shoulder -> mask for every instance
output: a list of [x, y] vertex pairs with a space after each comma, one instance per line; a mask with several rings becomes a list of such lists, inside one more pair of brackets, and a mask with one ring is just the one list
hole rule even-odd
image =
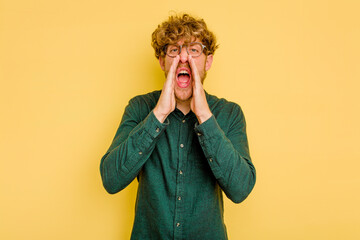
[[211, 111], [217, 121], [219, 125], [225, 133], [226, 133], [235, 127], [235, 128], [239, 128], [240, 127], [245, 126], [245, 118], [242, 110], [239, 104], [235, 103], [236, 102], [229, 101], [224, 98], [219, 98], [213, 95], [206, 93], [207, 100]]
[[223, 114], [228, 115], [236, 115], [243, 114], [242, 110], [239, 104], [236, 103], [228, 100], [224, 98], [218, 98], [217, 96], [206, 93], [207, 100], [210, 108], [215, 117], [221, 113], [223, 116]]
[[159, 98], [161, 91], [159, 90], [151, 92], [144, 94], [138, 95], [130, 99], [129, 104], [129, 105], [134, 104], [144, 104], [150, 106], [155, 106]]
[[130, 99], [128, 104], [125, 110], [125, 114], [130, 114], [130, 116], [140, 122], [141, 121], [146, 118], [146, 117], [153, 109], [155, 107], [161, 92], [162, 91], [155, 91], [144, 94], [138, 95]]

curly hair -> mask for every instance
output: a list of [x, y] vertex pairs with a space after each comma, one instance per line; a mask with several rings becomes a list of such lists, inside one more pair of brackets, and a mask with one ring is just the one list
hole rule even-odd
[[218, 47], [216, 43], [216, 38], [214, 34], [210, 31], [209, 31], [205, 22], [203, 19], [196, 19], [188, 14], [182, 14], [182, 16], [170, 16], [168, 20], [160, 24], [157, 28], [152, 34], [152, 44], [151, 44], [155, 51], [156, 58], [163, 57], [165, 56], [165, 46], [169, 44], [173, 44], [177, 42], [181, 39], [184, 39], [187, 43], [192, 41], [195, 38], [199, 39], [205, 46], [204, 52], [206, 55], [213, 54]]

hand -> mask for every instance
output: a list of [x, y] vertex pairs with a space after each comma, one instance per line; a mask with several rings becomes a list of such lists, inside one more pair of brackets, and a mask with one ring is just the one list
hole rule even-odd
[[207, 102], [205, 92], [202, 85], [200, 76], [196, 66], [195, 62], [189, 54], [188, 59], [188, 60], [190, 64], [192, 72], [193, 81], [192, 82], [193, 90], [193, 94], [190, 105], [191, 110], [194, 112], [200, 124], [204, 122], [209, 119], [212, 115]]
[[175, 85], [176, 71], [180, 58], [181, 57], [177, 56], [174, 59], [167, 75], [167, 78], [165, 82], [160, 96], [156, 106], [155, 105], [154, 111], [153, 109], [154, 114], [159, 121], [163, 123], [169, 114], [173, 111], [174, 111], [176, 105], [175, 92], [174, 94]]

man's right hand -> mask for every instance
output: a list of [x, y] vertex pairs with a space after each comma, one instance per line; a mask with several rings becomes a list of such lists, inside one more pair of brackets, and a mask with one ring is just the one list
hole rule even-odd
[[163, 123], [169, 114], [173, 111], [174, 111], [176, 104], [175, 93], [174, 93], [176, 77], [176, 70], [180, 59], [179, 55], [174, 58], [174, 59], [171, 66], [169, 71], [167, 74], [167, 78], [165, 82], [160, 96], [156, 106], [155, 107], [153, 111], [157, 119], [162, 123]]

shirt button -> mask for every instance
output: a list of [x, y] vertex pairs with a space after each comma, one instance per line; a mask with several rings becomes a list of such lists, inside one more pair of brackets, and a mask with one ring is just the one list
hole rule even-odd
[[184, 146], [184, 144], [180, 144], [180, 147], [183, 148]]
[[182, 119], [182, 123], [185, 123], [186, 122], [185, 118], [183, 121]]
[[179, 202], [181, 199], [180, 195], [178, 198]]
[[211, 158], [208, 160], [211, 162], [213, 162], [213, 159]]
[[159, 132], [161, 130], [158, 128], [156, 128], [156, 132]]
[[181, 175], [184, 173], [180, 170], [179, 173]]
[[176, 226], [179, 227], [180, 225], [180, 223], [176, 223]]
[[142, 155], [142, 152], [140, 150], [139, 155]]
[[201, 136], [201, 133], [199, 132], [196, 134], [199, 136]]

